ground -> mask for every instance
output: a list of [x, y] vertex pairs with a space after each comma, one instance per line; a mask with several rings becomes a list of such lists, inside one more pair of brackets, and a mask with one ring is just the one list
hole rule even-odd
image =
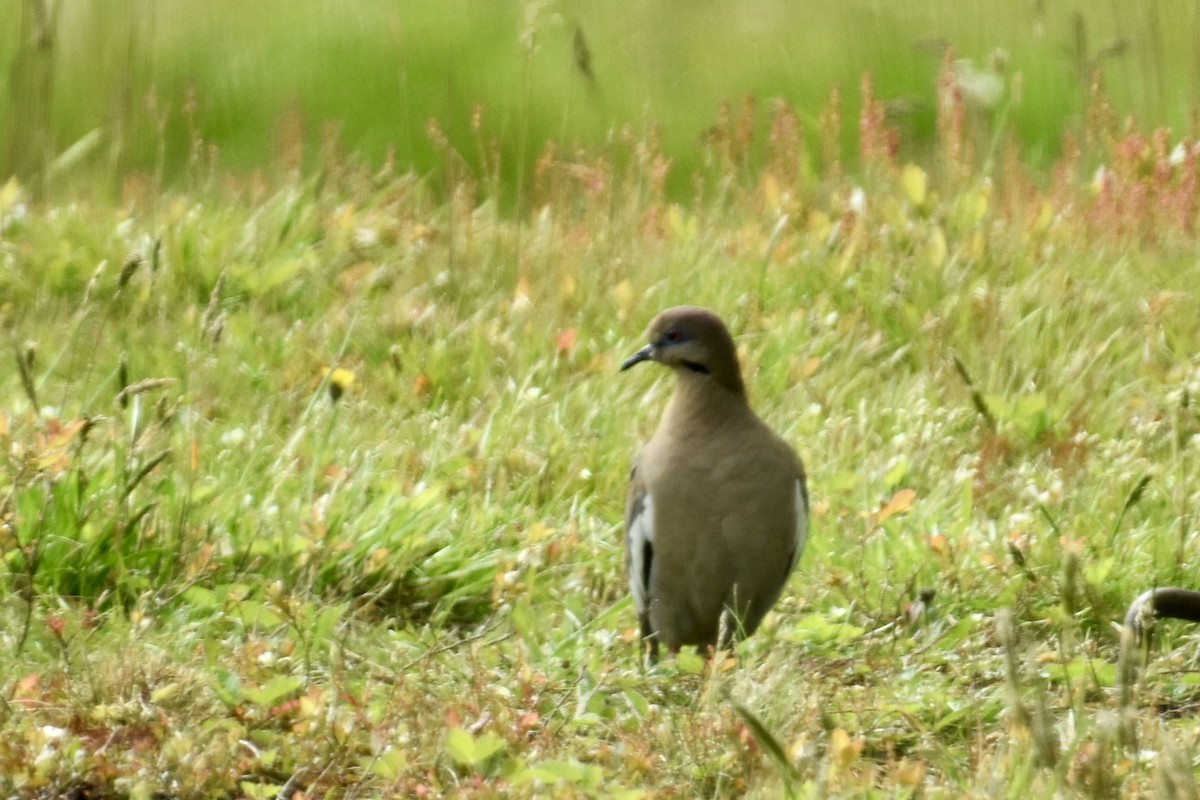
[[[945, 97], [937, 145], [919, 164], [898, 156], [866, 83], [855, 174], [808, 152], [786, 105], [714, 127], [686, 202], [663, 189], [673, 163], [651, 136], [619, 138], [597, 151], [545, 155], [515, 208], [449, 155], [438, 174], [417, 176], [331, 153], [318, 170], [270, 178], [198, 173], [179, 190], [128, 186], [120, 199], [39, 200], [17, 180], [0, 190], [0, 318], [11, 346], [0, 376], [0, 527], [7, 591], [0, 603], [0, 787], [18, 797], [391, 796], [804, 797], [1195, 796], [1197, 647], [1190, 627], [1168, 623], [1126, 662], [1139, 680], [1121, 682], [1119, 621], [1129, 600], [1151, 585], [1195, 585], [1200, 493], [1200, 263], [1196, 256], [1198, 157], [1196, 141], [1115, 124], [1099, 105], [1051, 172], [1029, 170], [1018, 153], [963, 126], [963, 98]], [[813, 501], [811, 541], [775, 612], [733, 655], [642, 664], [624, 574], [621, 521], [629, 459], [654, 428], [671, 386], [665, 374], [617, 372], [657, 310], [684, 301], [716, 308], [735, 332], [753, 405], [804, 457]]]

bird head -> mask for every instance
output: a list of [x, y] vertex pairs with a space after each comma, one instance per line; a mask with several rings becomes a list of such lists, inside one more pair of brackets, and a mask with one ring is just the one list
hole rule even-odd
[[621, 364], [622, 371], [644, 361], [652, 361], [674, 369], [679, 373], [707, 376], [720, 385], [739, 394], [744, 394], [735, 345], [727, 328], [716, 314], [706, 309], [693, 306], [679, 306], [662, 311], [650, 323], [646, 335], [648, 343]]

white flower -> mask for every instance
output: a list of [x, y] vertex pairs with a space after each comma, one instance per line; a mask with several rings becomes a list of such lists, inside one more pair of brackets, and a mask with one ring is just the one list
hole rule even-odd
[[1183, 164], [1187, 156], [1187, 148], [1181, 140], [1173, 149], [1168, 158], [1168, 163], [1172, 166], [1179, 166]]
[[225, 446], [235, 446], [239, 445], [245, 440], [246, 434], [244, 428], [238, 427], [225, 432], [220, 439], [221, 444]]
[[361, 249], [369, 248], [379, 244], [380, 238], [379, 232], [375, 228], [363, 226], [356, 229], [354, 237], [354, 244]]
[[851, 192], [848, 202], [849, 209], [861, 216], [865, 215], [867, 207], [866, 202], [866, 196], [864, 190], [860, 187], [855, 187]]
[[953, 476], [953, 481], [958, 484], [965, 483], [974, 480], [976, 474], [978, 463], [978, 456], [973, 454], [960, 459]]
[[1009, 516], [1009, 527], [1015, 529], [1021, 529], [1031, 524], [1033, 520], [1032, 514], [1025, 512], [1015, 512]]
[[955, 83], [966, 97], [977, 105], [986, 108], [992, 108], [999, 102], [1004, 90], [1004, 84], [1002, 78], [994, 71], [977, 69], [970, 59], [959, 59], [954, 62], [953, 67]]

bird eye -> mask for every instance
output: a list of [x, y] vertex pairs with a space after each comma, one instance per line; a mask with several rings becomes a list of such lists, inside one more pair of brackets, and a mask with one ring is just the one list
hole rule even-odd
[[683, 341], [683, 333], [677, 328], [672, 328], [666, 332], [664, 337], [667, 342], [676, 343]]

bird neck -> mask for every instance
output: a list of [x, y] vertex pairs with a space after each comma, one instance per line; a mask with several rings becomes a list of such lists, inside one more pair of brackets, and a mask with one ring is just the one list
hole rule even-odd
[[740, 376], [736, 376], [736, 383], [718, 381], [713, 375], [689, 371], [685, 368], [676, 369], [678, 375], [676, 389], [668, 408], [667, 413], [674, 423], [684, 425], [697, 420], [706, 421], [743, 413], [748, 409], [748, 402]]

